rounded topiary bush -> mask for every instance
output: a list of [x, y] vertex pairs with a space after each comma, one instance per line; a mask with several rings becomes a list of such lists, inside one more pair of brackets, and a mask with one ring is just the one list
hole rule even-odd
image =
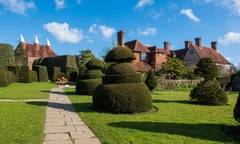
[[105, 65], [103, 61], [96, 59], [91, 59], [86, 65], [87, 69], [84, 74], [80, 75], [78, 80], [76, 84], [76, 93], [82, 95], [92, 95], [95, 89], [98, 85], [102, 83], [102, 79], [101, 79], [104, 74], [102, 72], [103, 68], [104, 70]]
[[192, 102], [195, 102], [200, 104], [211, 105], [223, 105], [227, 103], [227, 96], [223, 89], [221, 87], [218, 81], [214, 80], [210, 80], [206, 81], [203, 81], [200, 83], [191, 91], [190, 96]]
[[124, 84], [114, 84], [102, 85], [98, 86], [98, 87], [94, 93], [93, 98], [93, 102], [96, 106], [104, 109], [110, 112], [117, 113], [128, 113], [145, 112], [150, 111], [152, 108], [152, 101], [150, 93], [148, 90], [147, 86], [143, 83], [134, 83], [130, 84], [126, 83]]
[[121, 47], [119, 46], [115, 48], [111, 50], [110, 50], [105, 58], [105, 61], [108, 62], [131, 62], [131, 61], [136, 59], [134, 55], [130, 49], [126, 47]]
[[106, 70], [106, 74], [112, 74], [110, 75], [117, 74], [123, 74], [132, 73], [136, 73], [136, 72], [133, 68], [130, 63], [123, 62], [125, 63], [117, 63], [112, 65]]
[[110, 62], [113, 64], [109, 66], [106, 71], [106, 75], [102, 78], [103, 84], [98, 86], [95, 90], [93, 96], [93, 103], [96, 107], [112, 113], [131, 113], [146, 112], [152, 110], [152, 100], [151, 95], [145, 83], [141, 82], [141, 75], [136, 73], [136, 72], [132, 67], [130, 63], [135, 57], [129, 48], [121, 47], [116, 47], [109, 52], [105, 58], [105, 61]]

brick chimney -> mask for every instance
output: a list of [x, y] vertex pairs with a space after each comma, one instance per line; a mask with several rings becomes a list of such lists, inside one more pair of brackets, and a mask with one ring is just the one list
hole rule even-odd
[[186, 40], [188, 41], [184, 41], [185, 45], [185, 49], [187, 49], [191, 47], [192, 43], [192, 41]]
[[122, 30], [117, 33], [118, 39], [118, 46], [124, 46], [124, 31]]
[[216, 41], [212, 41], [211, 44], [211, 48], [215, 50], [217, 50], [217, 42]]
[[169, 51], [170, 49], [170, 43], [166, 41], [164, 43], [164, 49]]
[[197, 46], [201, 46], [201, 39], [202, 38], [198, 37], [196, 38], [195, 39], [195, 43]]

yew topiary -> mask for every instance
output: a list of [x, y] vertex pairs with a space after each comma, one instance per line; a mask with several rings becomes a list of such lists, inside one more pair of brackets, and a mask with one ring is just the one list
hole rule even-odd
[[200, 83], [192, 90], [190, 94], [191, 100], [193, 102], [201, 104], [210, 105], [223, 105], [227, 103], [227, 96], [225, 92], [221, 87], [218, 81], [214, 80], [207, 80], [209, 81], [204, 81]]
[[116, 113], [131, 113], [146, 112], [152, 110], [152, 98], [147, 86], [141, 81], [141, 75], [136, 73], [136, 72], [132, 67], [130, 63], [135, 57], [130, 49], [125, 47], [117, 47], [113, 49], [106, 55], [105, 60], [107, 62], [111, 62], [111, 65], [106, 69], [106, 74], [103, 78], [103, 84], [99, 85], [95, 90], [93, 96], [93, 103], [95, 107], [102, 109], [109, 112]]

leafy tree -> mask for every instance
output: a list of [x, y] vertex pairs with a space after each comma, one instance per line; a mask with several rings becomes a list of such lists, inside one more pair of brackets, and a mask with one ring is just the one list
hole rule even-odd
[[154, 90], [157, 86], [157, 78], [156, 78], [154, 73], [151, 69], [148, 73], [147, 77], [145, 81], [145, 83], [148, 87], [150, 91]]
[[197, 65], [197, 68], [195, 69], [195, 73], [198, 74], [206, 80], [211, 80], [217, 77], [219, 73], [218, 68], [214, 62], [209, 58], [204, 58], [200, 59], [200, 60]]
[[78, 61], [78, 65], [80, 69], [80, 73], [84, 73], [84, 72], [86, 68], [86, 66], [85, 66], [87, 62], [88, 62], [93, 59], [95, 59], [95, 57], [93, 53], [92, 54], [91, 50], [87, 49], [88, 50], [83, 50], [79, 52], [81, 53], [77, 56], [78, 58], [77, 57]]
[[186, 69], [185, 69], [183, 61], [180, 60], [175, 58], [170, 58], [168, 57], [166, 62], [164, 63], [163, 64], [161, 71], [162, 72], [165, 74], [169, 74], [171, 78], [173, 78], [177, 76], [181, 76], [185, 74], [186, 73]]

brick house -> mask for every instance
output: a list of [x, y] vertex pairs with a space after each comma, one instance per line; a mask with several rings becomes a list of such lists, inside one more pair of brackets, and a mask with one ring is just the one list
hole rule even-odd
[[153, 68], [155, 72], [156, 71], [160, 69], [162, 64], [163, 63], [165, 62], [167, 57], [171, 57], [172, 56], [172, 52], [170, 49], [170, 43], [168, 42], [164, 42], [164, 48], [160, 48], [156, 46], [147, 46], [143, 44], [139, 41], [138, 40], [134, 40], [126, 42], [124, 42], [124, 31], [120, 31], [117, 33], [118, 37], [118, 45], [121, 46], [125, 46], [131, 49], [133, 52], [136, 58], [132, 63], [133, 66], [137, 71], [146, 72]]
[[21, 47], [23, 48], [28, 60], [28, 63], [29, 69], [32, 69], [32, 65], [34, 61], [35, 60], [42, 57], [52, 57], [56, 56], [55, 52], [52, 50], [51, 45], [48, 39], [47, 38], [46, 45], [43, 45], [39, 44], [39, 41], [37, 35], [35, 38], [35, 42], [33, 44], [27, 43], [25, 41], [22, 34], [21, 36], [20, 36], [20, 41], [16, 49], [14, 50], [16, 51]]
[[215, 62], [219, 69], [222, 74], [229, 74], [230, 72], [230, 62], [225, 58], [218, 52], [217, 51], [217, 42], [213, 41], [212, 43], [211, 41], [211, 48], [204, 46], [201, 45], [201, 38], [195, 38], [195, 45], [194, 43], [193, 45], [191, 41], [185, 41], [185, 46], [183, 49], [175, 50], [171, 50], [170, 45], [170, 43], [165, 41], [163, 45], [163, 49], [156, 46], [147, 46], [143, 44], [139, 41], [138, 40], [134, 40], [126, 42], [124, 42], [124, 31], [120, 31], [117, 33], [118, 39], [118, 45], [121, 46], [126, 46], [130, 48], [133, 52], [136, 58], [137, 59], [132, 62], [132, 64], [137, 71], [140, 71], [145, 72], [151, 69], [153, 67], [154, 71], [158, 71], [166, 60], [167, 57], [176, 58], [183, 60], [185, 66], [196, 66], [196, 65], [201, 58], [208, 57], [212, 59], [214, 63]]
[[215, 62], [218, 67], [220, 72], [223, 74], [229, 74], [231, 70], [230, 66], [230, 62], [220, 54], [217, 50], [217, 43], [216, 41], [212, 41], [211, 43], [211, 47], [203, 46], [201, 44], [201, 38], [195, 38], [195, 44], [191, 44], [193, 43], [190, 41], [185, 41], [185, 47], [182, 49], [176, 50], [174, 51], [175, 55], [175, 57], [180, 59], [184, 61], [185, 66], [191, 66], [195, 67], [198, 62], [201, 58], [207, 57], [211, 58], [213, 62]]

